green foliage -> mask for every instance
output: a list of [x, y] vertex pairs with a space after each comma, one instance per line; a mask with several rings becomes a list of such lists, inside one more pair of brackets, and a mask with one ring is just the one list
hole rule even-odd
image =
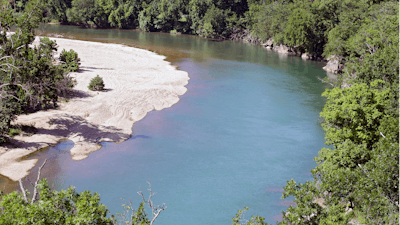
[[263, 40], [267, 40], [273, 38], [276, 44], [284, 44], [284, 32], [286, 28], [287, 21], [289, 17], [290, 13], [290, 8], [286, 3], [272, 2], [274, 3], [267, 4], [262, 6], [261, 9], [255, 8], [256, 11], [254, 17], [255, 22], [252, 27], [254, 33]]
[[264, 222], [265, 218], [258, 216], [260, 215], [254, 216], [252, 215], [249, 221], [244, 218], [245, 217], [245, 213], [247, 212], [249, 208], [247, 207], [243, 208], [245, 209], [240, 209], [234, 218], [232, 218], [233, 223], [231, 224], [234, 225], [268, 225], [268, 223]]
[[97, 0], [72, 0], [71, 4], [71, 8], [68, 8], [66, 12], [67, 16], [68, 22], [76, 24], [85, 27], [108, 27], [108, 16], [105, 12], [101, 5], [101, 1]]
[[141, 6], [140, 1], [132, 0], [126, 0], [120, 1], [112, 0], [108, 0], [106, 2], [108, 3], [103, 5], [103, 8], [105, 8], [105, 14], [109, 14], [108, 19], [110, 26], [114, 27], [123, 28], [136, 28], [138, 25], [138, 15], [141, 9], [142, 9]]
[[[207, 11], [204, 16], [200, 25], [199, 25], [197, 33], [205, 37], [212, 37], [210, 38], [217, 37], [217, 36], [220, 30], [218, 26], [218, 25], [223, 23], [225, 22], [225, 18], [224, 11], [220, 9], [215, 7], [215, 5], [212, 5]], [[219, 30], [214, 30], [217, 29]]]
[[[46, 179], [43, 179], [34, 185], [34, 193], [30, 201], [30, 194], [26, 189], [23, 193], [13, 192], [6, 195], [0, 191], [0, 224], [8, 225], [15, 224], [108, 224], [106, 225], [115, 224], [149, 225], [154, 223], [161, 212], [167, 207], [163, 206], [154, 206], [151, 198], [154, 194], [151, 191], [151, 185], [149, 190], [150, 194], [148, 200], [144, 200], [143, 193], [139, 192], [142, 196], [143, 200], [136, 211], [130, 201], [128, 206], [123, 203], [124, 213], [117, 213], [117, 216], [112, 215], [108, 218], [109, 211], [106, 206], [100, 203], [100, 196], [96, 193], [92, 193], [88, 191], [77, 193], [74, 187], [71, 186], [65, 190], [57, 191], [50, 189]], [[145, 208], [146, 202], [152, 210], [153, 214], [150, 221], [145, 211]], [[22, 189], [22, 182], [20, 184]]]
[[287, 25], [284, 32], [285, 34], [285, 43], [291, 46], [304, 46], [306, 49], [311, 43], [312, 39], [311, 34], [312, 36], [312, 28], [316, 22], [313, 20], [313, 16], [310, 12], [305, 9], [301, 8], [296, 8], [291, 14], [288, 19]]
[[11, 98], [4, 98], [1, 100], [0, 109], [0, 144], [3, 143], [7, 141], [5, 134], [8, 134], [9, 130], [11, 127], [11, 121], [15, 120], [17, 115], [21, 113], [21, 104], [16, 104], [16, 102], [13, 98], [9, 97]]
[[60, 22], [63, 24], [69, 23], [68, 22], [67, 15], [66, 13], [68, 8], [71, 8], [71, 0], [46, 0], [45, 7], [50, 21], [51, 20], [55, 20]]
[[20, 129], [10, 128], [9, 131], [9, 136], [12, 137], [16, 135], [19, 135], [21, 131]]
[[64, 48], [59, 58], [60, 60], [62, 69], [67, 73], [70, 72], [74, 72], [78, 71], [80, 63], [80, 58], [78, 58], [78, 55], [74, 50], [66, 51]]
[[157, 3], [154, 1], [149, 4], [148, 4], [145, 2], [142, 3], [143, 10], [139, 12], [139, 28], [144, 31], [152, 31], [156, 29], [155, 24], [157, 9]]
[[[328, 38], [323, 55], [339, 55], [346, 64], [345, 73], [340, 75], [341, 81], [346, 86], [341, 88], [337, 87], [325, 91], [322, 95], [328, 99], [320, 116], [324, 118], [322, 125], [326, 133], [326, 145], [333, 145], [333, 148], [323, 148], [315, 159], [318, 165], [312, 172], [314, 176], [314, 181], [297, 185], [294, 181], [288, 182], [283, 197], [294, 196], [297, 206], [289, 208], [284, 215], [283, 224], [297, 223], [314, 224], [347, 224], [349, 220], [360, 217], [363, 224], [397, 224], [399, 219], [399, 190], [398, 186], [399, 180], [399, 95], [398, 91], [399, 73], [398, 43], [399, 38], [398, 17], [398, 1], [379, 2], [365, 1], [315, 1], [312, 5], [313, 10], [317, 10], [321, 15], [325, 15], [324, 8], [329, 7], [338, 14], [332, 17], [328, 16], [322, 17], [331, 19], [322, 23]], [[285, 41], [294, 44], [301, 44], [300, 40], [301, 32], [295, 31], [299, 34]], [[323, 199], [325, 209], [315, 203], [316, 198]], [[292, 21], [300, 24], [302, 14]]]
[[41, 49], [43, 50], [45, 54], [53, 54], [53, 52], [57, 51], [57, 47], [56, 41], [52, 41], [47, 37], [43, 37], [45, 38], [40, 38], [40, 44], [39, 44]]
[[349, 140], [356, 144], [365, 144], [369, 147], [378, 140], [380, 135], [378, 128], [381, 120], [388, 117], [390, 115], [386, 115], [389, 97], [391, 93], [390, 89], [381, 90], [377, 87], [385, 82], [376, 79], [369, 87], [366, 83], [355, 84], [349, 88], [342, 89], [338, 88], [329, 89], [324, 92], [322, 96], [327, 97], [328, 101], [325, 105], [321, 115], [325, 120], [322, 125], [326, 133], [326, 144], [336, 146], [346, 140]]
[[317, 187], [315, 182], [308, 181], [304, 184], [297, 184], [292, 178], [284, 188], [284, 192], [281, 198], [286, 198], [290, 196], [294, 196], [295, 198], [296, 207], [291, 206], [287, 209], [287, 213], [283, 212], [283, 219], [282, 224], [319, 224], [320, 217], [326, 217], [327, 213], [326, 210], [316, 203], [316, 197], [320, 196], [320, 191]]
[[91, 194], [88, 190], [77, 194], [74, 188], [70, 186], [67, 190], [55, 191], [50, 190], [46, 180], [44, 179], [39, 182], [38, 189], [41, 200], [33, 203], [25, 202], [21, 194], [19, 194], [15, 191], [7, 195], [1, 195], [0, 207], [3, 211], [0, 211], [0, 223], [5, 225], [10, 224], [111, 224], [112, 220], [106, 217], [109, 212], [104, 204], [100, 204], [100, 198], [97, 193]]
[[[35, 36], [34, 32], [42, 18], [42, 13], [43, 6], [40, 1], [30, 1], [25, 7], [25, 12], [18, 14], [13, 14], [13, 9], [6, 7], [0, 8], [0, 19], [2, 28], [0, 31], [0, 115], [0, 141], [3, 142], [7, 139], [4, 136], [10, 128], [11, 121], [15, 119], [18, 114], [25, 112], [30, 112], [44, 108], [55, 107], [59, 94], [68, 88], [70, 80], [59, 67], [53, 64], [54, 61], [53, 54], [57, 48], [56, 43], [44, 38], [38, 46], [31, 46]], [[15, 27], [15, 33], [10, 36], [6, 33], [10, 31], [11, 27]]]
[[132, 219], [132, 225], [145, 225], [150, 224], [150, 222], [148, 218], [147, 219], [147, 214], [145, 212], [145, 207], [144, 209], [145, 203], [143, 202], [141, 203], [140, 203], [139, 207], [136, 211]]
[[89, 84], [88, 88], [93, 91], [100, 91], [104, 90], [104, 83], [102, 78], [98, 75], [92, 79], [91, 80]]

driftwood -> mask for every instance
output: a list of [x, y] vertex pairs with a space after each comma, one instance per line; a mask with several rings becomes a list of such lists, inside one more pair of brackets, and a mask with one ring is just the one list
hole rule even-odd
[[[34, 184], [30, 182], [31, 184], [34, 188], [33, 196], [31, 200], [31, 204], [33, 204], [36, 200], [37, 202], [37, 193], [38, 195], [37, 187], [40, 179], [41, 169], [43, 168], [47, 161], [47, 159], [45, 159], [45, 160], [38, 170], [38, 175], [35, 184]], [[26, 192], [21, 179], [20, 178], [19, 182], [21, 190], [23, 194], [24, 201], [28, 204], [29, 204], [29, 200], [28, 200]]]

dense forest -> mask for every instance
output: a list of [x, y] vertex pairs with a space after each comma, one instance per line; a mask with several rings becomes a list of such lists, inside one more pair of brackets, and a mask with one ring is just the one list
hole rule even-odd
[[[307, 53], [315, 57], [335, 57], [343, 66], [336, 79], [325, 79], [332, 87], [322, 94], [327, 100], [320, 115], [323, 119], [322, 123], [328, 148], [323, 148], [315, 159], [317, 166], [312, 171], [313, 179], [303, 184], [297, 183], [293, 180], [288, 182], [282, 197], [294, 196], [296, 205], [287, 209], [280, 224], [347, 224], [353, 220], [366, 224], [398, 224], [399, 218], [399, 1], [361, 0], [357, 1], [345, 0], [264, 0], [169, 0], [47, 0], [35, 8], [25, 0], [3, 1], [0, 17], [1, 21], [0, 52], [0, 98], [1, 114], [0, 129], [9, 129], [10, 122], [19, 114], [29, 109], [43, 108], [51, 103], [56, 104], [57, 97], [64, 88], [72, 85], [63, 69], [52, 64], [50, 52], [54, 50], [55, 44], [44, 39], [41, 47], [28, 47], [34, 36], [34, 29], [41, 20], [88, 27], [105, 28], [138, 29], [152, 31], [193, 34], [211, 38], [240, 40], [261, 43], [272, 39], [274, 44], [283, 44], [302, 53]], [[0, 204], [0, 222], [12, 218], [22, 218], [17, 215], [29, 215], [30, 211], [52, 218], [57, 215], [59, 220], [76, 217], [75, 221], [95, 221], [107, 223], [112, 221], [104, 217], [107, 211], [103, 205], [99, 205], [97, 196], [86, 193], [83, 201], [72, 189], [65, 192], [50, 192], [45, 181], [39, 187], [43, 201], [32, 204], [24, 200], [22, 195], [15, 193], [2, 197]], [[265, 224], [263, 218], [258, 216], [244, 222], [241, 209], [233, 220], [233, 224]], [[90, 220], [89, 215], [80, 216], [77, 202], [84, 203], [93, 201], [89, 208], [98, 218]], [[132, 224], [150, 224], [143, 214], [143, 202], [132, 220]], [[19, 28], [19, 34], [9, 37], [6, 33], [11, 25]], [[60, 201], [67, 206], [60, 209], [55, 204]], [[28, 217], [34, 220], [42, 217]]]

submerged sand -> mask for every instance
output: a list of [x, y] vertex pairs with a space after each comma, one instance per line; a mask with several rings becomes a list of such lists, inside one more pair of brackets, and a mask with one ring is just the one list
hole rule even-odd
[[[74, 96], [66, 102], [61, 102], [59, 109], [37, 112], [32, 114], [19, 116], [15, 123], [17, 124], [34, 125], [38, 130], [34, 135], [30, 136], [19, 135], [14, 137], [16, 144], [12, 147], [0, 147], [0, 174], [16, 181], [28, 175], [29, 171], [37, 163], [37, 159], [27, 160], [22, 160], [23, 157], [45, 147], [57, 144], [60, 140], [66, 138], [74, 142], [74, 146], [70, 151], [73, 160], [81, 160], [87, 158], [89, 154], [101, 148], [100, 142], [104, 141], [121, 142], [127, 139], [131, 136], [133, 124], [145, 117], [147, 113], [153, 110], [160, 110], [170, 107], [179, 101], [179, 96], [188, 91], [185, 87], [189, 79], [188, 73], [177, 69], [166, 61], [164, 57], [148, 51], [116, 44], [108, 44], [56, 38], [49, 38], [56, 41], [59, 46], [59, 51], [72, 49], [77, 52], [81, 61], [80, 72], [70, 74], [76, 79], [77, 84], [74, 88]], [[106, 90], [99, 92], [90, 91], [87, 87], [90, 81], [97, 75], [103, 78]]]

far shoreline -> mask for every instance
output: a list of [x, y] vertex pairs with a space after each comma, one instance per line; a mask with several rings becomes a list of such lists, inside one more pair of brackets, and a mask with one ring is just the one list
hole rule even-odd
[[[119, 44], [92, 42], [50, 37], [59, 44], [58, 53], [63, 49], [76, 51], [81, 59], [81, 71], [70, 74], [78, 81], [74, 89], [77, 95], [66, 103], [61, 103], [59, 109], [37, 112], [32, 114], [19, 116], [15, 123], [22, 124], [28, 124], [35, 123], [35, 127], [39, 130], [35, 135], [24, 137], [20, 135], [13, 138], [19, 143], [16, 148], [11, 148], [0, 147], [0, 174], [14, 181], [21, 179], [29, 174], [30, 170], [36, 165], [37, 160], [20, 160], [28, 155], [43, 148], [56, 145], [63, 139], [68, 139], [74, 142], [74, 146], [70, 151], [73, 160], [81, 160], [87, 158], [90, 153], [98, 150], [102, 147], [99, 143], [103, 141], [122, 142], [131, 137], [133, 124], [146, 116], [147, 112], [171, 107], [179, 101], [179, 96], [188, 91], [185, 87], [189, 79], [188, 73], [179, 70], [169, 62], [165, 60], [165, 56], [161, 56], [149, 51]], [[87, 89], [89, 81], [98, 74], [104, 79], [106, 92], [92, 92]]]

